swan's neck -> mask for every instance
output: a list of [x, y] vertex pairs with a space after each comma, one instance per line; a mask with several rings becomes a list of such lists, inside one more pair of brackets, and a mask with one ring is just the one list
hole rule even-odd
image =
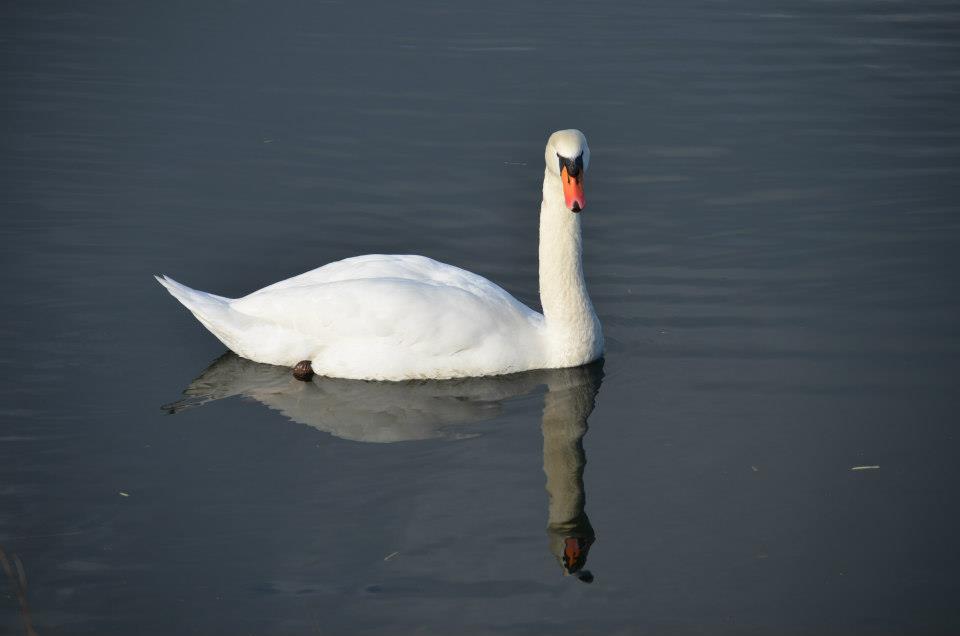
[[544, 178], [540, 220], [539, 257], [539, 279], [541, 303], [546, 323], [550, 366], [561, 367], [580, 365], [598, 358], [602, 354], [603, 340], [600, 325], [587, 291], [582, 267], [580, 215], [572, 212], [565, 206], [559, 177], [546, 169]]

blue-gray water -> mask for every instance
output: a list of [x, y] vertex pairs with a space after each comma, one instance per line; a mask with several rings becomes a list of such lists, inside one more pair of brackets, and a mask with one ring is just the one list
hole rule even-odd
[[[960, 629], [956, 435], [960, 242], [960, 8], [949, 2], [505, 2], [453, 3], [415, 0], [402, 3], [5, 3], [0, 11], [0, 180], [3, 214], [0, 224], [0, 419], [0, 632], [51, 634], [948, 634]], [[537, 308], [537, 221], [543, 145], [552, 129], [584, 129], [593, 151], [584, 222], [585, 272], [608, 342], [604, 366], [574, 377], [524, 376], [489, 385], [389, 387], [321, 381], [306, 386], [229, 356], [202, 377], [191, 407], [171, 415], [165, 411], [224, 349], [150, 277], [160, 271], [201, 289], [233, 297], [330, 261], [370, 252], [420, 253], [484, 274]], [[582, 497], [596, 538], [587, 558], [593, 584], [562, 574], [549, 528], [549, 497]]]

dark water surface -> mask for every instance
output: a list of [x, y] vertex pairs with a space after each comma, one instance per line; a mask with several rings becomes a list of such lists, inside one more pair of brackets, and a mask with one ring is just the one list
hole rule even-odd
[[[960, 222], [960, 6], [948, 2], [464, 3], [417, 1], [401, 3], [4, 3], [0, 25], [0, 182], [2, 186], [0, 452], [0, 632], [40, 634], [946, 634], [960, 631], [957, 484]], [[362, 253], [422, 253], [486, 275], [537, 308], [537, 223], [543, 144], [552, 129], [583, 128], [593, 151], [584, 223], [585, 269], [609, 344], [603, 367], [450, 384], [296, 383], [283, 373], [226, 355], [198, 379], [174, 416], [165, 411], [224, 349], [149, 276], [160, 271], [200, 289], [234, 297], [327, 262]], [[564, 575], [559, 558], [571, 536], [595, 581]]]

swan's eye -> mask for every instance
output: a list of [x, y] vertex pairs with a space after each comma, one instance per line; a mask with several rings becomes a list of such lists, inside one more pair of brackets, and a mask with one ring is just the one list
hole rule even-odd
[[557, 154], [559, 162], [559, 168], [562, 173], [565, 167], [567, 175], [574, 178], [578, 178], [583, 167], [583, 159], [582, 153], [574, 159], [570, 159]]

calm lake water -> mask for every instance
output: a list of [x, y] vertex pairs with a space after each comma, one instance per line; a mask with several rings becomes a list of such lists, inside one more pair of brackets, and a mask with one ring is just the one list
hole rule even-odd
[[[404, 3], [4, 3], [0, 25], [2, 236], [0, 388], [0, 633], [58, 634], [948, 634], [960, 629], [957, 534], [960, 217], [960, 6], [946, 2], [521, 3], [493, 1], [465, 4], [418, 0]], [[150, 277], [162, 272], [200, 289], [234, 297], [327, 262], [362, 253], [420, 253], [484, 274], [538, 309], [536, 248], [543, 146], [550, 131], [570, 126], [587, 133], [593, 156], [583, 217], [586, 274], [609, 343], [604, 363], [584, 369], [445, 383], [376, 384], [319, 379], [308, 385], [230, 355]], [[576, 553], [578, 576], [565, 576], [561, 556]]]

